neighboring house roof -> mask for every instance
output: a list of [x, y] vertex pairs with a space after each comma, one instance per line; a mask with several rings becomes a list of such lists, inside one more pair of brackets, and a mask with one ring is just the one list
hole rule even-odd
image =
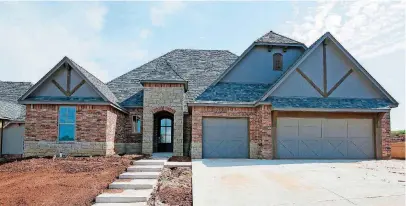
[[113, 92], [121, 103], [122, 106], [129, 107], [136, 107], [142, 106], [143, 90], [142, 81], [147, 80], [165, 80], [188, 81], [188, 90], [185, 96], [185, 103], [193, 102], [198, 95], [199, 95], [231, 64], [236, 60], [237, 56], [229, 51], [223, 50], [204, 50], [182, 49], [176, 49], [157, 58], [137, 68], [132, 70], [125, 74], [107, 83], [108, 86]]
[[392, 107], [392, 103], [386, 99], [371, 99], [349, 98], [330, 98], [308, 97], [268, 97], [264, 102], [270, 102], [274, 110], [293, 109], [350, 109], [386, 110], [390, 109]]
[[286, 71], [280, 78], [275, 81], [275, 82], [268, 90], [259, 101], [263, 101], [270, 96], [271, 93], [291, 74], [316, 48], [327, 38], [331, 40], [348, 58], [355, 66], [357, 67], [353, 68], [358, 70], [373, 83], [374, 86], [391, 101], [393, 106], [396, 107], [398, 103], [376, 80], [364, 69], [346, 49], [328, 32], [327, 32], [322, 36], [309, 47]]
[[[120, 106], [118, 100], [115, 96], [110, 90], [105, 83], [104, 83], [85, 69], [67, 57], [64, 57], [61, 61], [33, 86], [18, 100], [24, 103], [24, 100], [37, 101], [49, 101], [47, 102], [55, 101], [59, 101], [64, 102], [68, 101], [73, 102], [86, 102], [105, 101], [111, 104], [121, 110], [124, 110]], [[65, 63], [67, 63], [87, 82], [103, 99], [97, 98], [91, 98], [69, 97], [59, 97], [55, 98], [51, 97], [27, 98], [28, 96], [44, 82]]]
[[280, 34], [278, 34], [272, 31], [270, 31], [261, 37], [256, 40], [255, 43], [262, 43], [279, 44], [300, 44], [305, 45], [302, 43], [287, 37]]
[[28, 82], [18, 82], [0, 81], [0, 119], [7, 119], [13, 121], [24, 121], [25, 119], [25, 106], [17, 103], [18, 98], [26, 92], [32, 85], [32, 83]]

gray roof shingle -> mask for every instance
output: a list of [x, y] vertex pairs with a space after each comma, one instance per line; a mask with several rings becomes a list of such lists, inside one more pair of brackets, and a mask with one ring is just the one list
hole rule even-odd
[[259, 38], [254, 42], [259, 43], [268, 43], [273, 44], [271, 43], [280, 44], [300, 44], [304, 46], [306, 46], [302, 43], [297, 41], [282, 35], [276, 33], [272, 31], [271, 31], [267, 33], [266, 34]]
[[371, 99], [349, 98], [329, 98], [307, 97], [268, 97], [264, 102], [270, 102], [274, 108], [315, 108], [338, 109], [390, 109], [393, 105], [389, 100], [385, 99]]
[[176, 49], [141, 66], [107, 83], [108, 86], [122, 104], [122, 106], [142, 106], [142, 92], [143, 88], [139, 81], [146, 80], [170, 80], [187, 81], [189, 89], [186, 93], [185, 100], [185, 104], [193, 101], [199, 95], [223, 72], [236, 60], [237, 56], [229, 51], [223, 50], [204, 50], [182, 49]]
[[9, 119], [15, 121], [24, 121], [25, 119], [25, 106], [17, 103], [18, 98], [24, 94], [32, 85], [32, 83], [28, 82], [18, 82], [0, 81], [0, 118], [4, 118]]
[[211, 86], [207, 89], [199, 96], [197, 97], [195, 102], [198, 103], [202, 102], [217, 103], [224, 102], [222, 103], [229, 102], [233, 102], [231, 103], [240, 102], [254, 102], [260, 98], [263, 94], [269, 87], [269, 84], [253, 84], [231, 83], [226, 83], [220, 82], [213, 86]]

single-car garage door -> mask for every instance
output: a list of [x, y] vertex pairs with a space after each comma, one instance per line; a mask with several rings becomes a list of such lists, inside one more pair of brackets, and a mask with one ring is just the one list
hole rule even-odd
[[312, 118], [278, 118], [277, 123], [277, 158], [306, 158], [313, 159], [317, 158], [322, 159], [370, 159], [375, 157], [374, 148], [374, 142], [372, 124], [372, 119], [334, 119]]
[[249, 151], [248, 136], [248, 122], [246, 118], [239, 118], [235, 119], [225, 118], [203, 118], [203, 158], [248, 158]]

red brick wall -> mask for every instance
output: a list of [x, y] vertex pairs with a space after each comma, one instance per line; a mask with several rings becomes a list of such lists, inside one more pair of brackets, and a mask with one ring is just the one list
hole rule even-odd
[[38, 141], [42, 140], [47, 141], [56, 141], [58, 134], [58, 105], [27, 105], [26, 108], [25, 132], [25, 140], [32, 141]]
[[[119, 125], [124, 125], [125, 118], [124, 114], [109, 106], [105, 105], [76, 105], [76, 141], [81, 142], [99, 142], [114, 141], [115, 138], [120, 139], [125, 139], [125, 128]], [[25, 126], [25, 140], [30, 141], [57, 141], [58, 131], [58, 115], [59, 105], [27, 105], [26, 121]]]
[[129, 115], [124, 115], [120, 118], [120, 122], [122, 122], [124, 126], [123, 131], [123, 135], [117, 135], [116, 138], [115, 142], [120, 143], [141, 143], [142, 141], [142, 128], [144, 127], [141, 127], [141, 133], [133, 133], [132, 128], [132, 116], [135, 115], [139, 116], [141, 119], [141, 123], [144, 124], [143, 119], [143, 109], [141, 108], [128, 108], [127, 110], [129, 113]]

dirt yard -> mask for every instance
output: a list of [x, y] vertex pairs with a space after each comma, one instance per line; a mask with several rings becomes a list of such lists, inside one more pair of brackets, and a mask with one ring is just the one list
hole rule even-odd
[[173, 205], [180, 206], [190, 206], [193, 204], [192, 199], [192, 168], [171, 168], [173, 169], [164, 168], [158, 182], [158, 184], [151, 197], [148, 203], [151, 206], [157, 206], [166, 205], [175, 206]]
[[10, 206], [17, 205], [91, 205], [95, 197], [99, 194], [121, 173], [128, 167], [133, 159], [142, 159], [141, 155], [129, 155], [120, 157], [74, 157], [50, 159], [44, 158], [29, 159], [7, 163], [0, 165], [0, 205], [6, 205]]

